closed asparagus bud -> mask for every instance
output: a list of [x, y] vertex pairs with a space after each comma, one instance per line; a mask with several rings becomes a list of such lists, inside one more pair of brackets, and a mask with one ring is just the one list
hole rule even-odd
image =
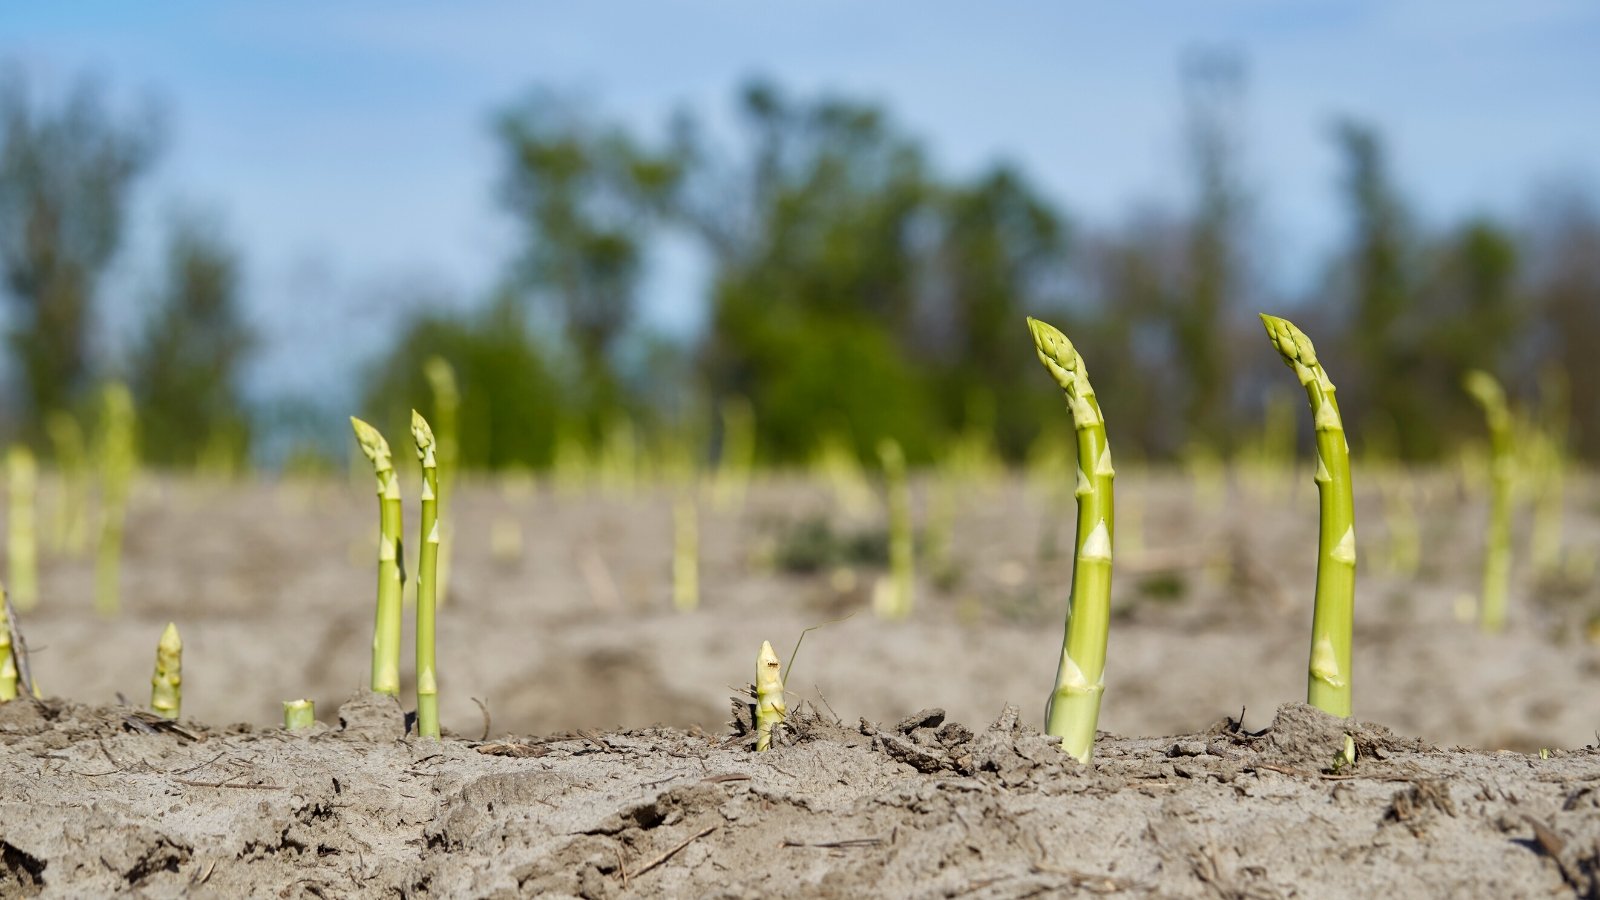
[[757, 751], [764, 751], [770, 748], [774, 727], [785, 720], [786, 708], [783, 696], [784, 690], [781, 675], [781, 664], [770, 643], [764, 640], [757, 660], [755, 721], [757, 734]]
[[18, 673], [14, 656], [8, 618], [4, 615], [5, 591], [4, 586], [0, 584], [0, 703], [16, 699], [18, 692]]
[[1483, 584], [1479, 610], [1480, 628], [1486, 632], [1497, 632], [1503, 628], [1511, 560], [1511, 525], [1514, 481], [1516, 468], [1514, 427], [1503, 389], [1493, 376], [1481, 370], [1472, 370], [1464, 376], [1463, 386], [1483, 410], [1491, 438], [1491, 509], [1484, 559]]
[[423, 738], [438, 739], [440, 735], [435, 640], [436, 612], [440, 531], [438, 511], [440, 507], [438, 462], [434, 434], [428, 422], [413, 409], [412, 431], [423, 473], [421, 504], [421, 545], [419, 559], [416, 618], [417, 715], [418, 733]]
[[315, 723], [315, 714], [313, 701], [309, 699], [298, 699], [300, 700], [283, 701], [284, 726], [286, 730], [295, 731], [310, 727]]
[[153, 711], [167, 719], [178, 719], [181, 708], [181, 690], [182, 644], [176, 624], [169, 622], [158, 643], [150, 704]]
[[400, 684], [399, 671], [402, 591], [401, 556], [401, 500], [398, 479], [394, 469], [389, 445], [380, 433], [368, 423], [352, 416], [351, 423], [361, 450], [371, 463], [376, 477], [380, 509], [380, 531], [377, 599], [370, 686], [373, 692], [398, 696]]
[[1063, 645], [1055, 686], [1046, 707], [1046, 734], [1061, 738], [1064, 749], [1085, 764], [1091, 758], [1103, 690], [1109, 624], [1114, 524], [1114, 469], [1101, 410], [1081, 357], [1063, 333], [1046, 323], [1030, 318], [1028, 323], [1039, 360], [1065, 394], [1076, 433], [1077, 464], [1075, 557]]
[[1289, 321], [1264, 314], [1260, 316], [1274, 346], [1305, 389], [1313, 416], [1318, 459], [1315, 481], [1319, 490], [1319, 554], [1308, 681], [1308, 703], [1334, 715], [1347, 718], [1351, 713], [1351, 654], [1356, 557], [1355, 547], [1353, 494], [1348, 446], [1335, 395], [1335, 387], [1320, 364], [1310, 339]]
[[18, 610], [25, 612], [33, 608], [38, 601], [37, 572], [36, 501], [37, 491], [37, 465], [32, 453], [23, 445], [13, 445], [7, 454], [7, 490], [9, 503], [7, 557], [14, 602]]

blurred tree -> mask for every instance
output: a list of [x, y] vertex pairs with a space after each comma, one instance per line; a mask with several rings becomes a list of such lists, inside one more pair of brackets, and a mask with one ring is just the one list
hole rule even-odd
[[6, 68], [0, 75], [0, 270], [14, 313], [8, 338], [19, 366], [25, 397], [23, 427], [35, 432], [46, 413], [69, 406], [92, 378], [88, 343], [99, 280], [120, 245], [128, 198], [134, 182], [155, 157], [157, 127], [149, 114], [118, 121], [106, 108], [97, 86], [82, 82], [56, 105], [36, 105], [20, 69]]
[[1406, 211], [1390, 175], [1380, 135], [1370, 126], [1349, 119], [1337, 125], [1335, 136], [1344, 159], [1343, 191], [1350, 218], [1350, 242], [1336, 266], [1336, 277], [1350, 301], [1352, 316], [1345, 331], [1351, 372], [1340, 379], [1346, 417], [1371, 425], [1374, 432], [1393, 428], [1399, 452], [1407, 458], [1422, 458], [1438, 451], [1428, 405], [1417, 377], [1424, 365], [1419, 336], [1423, 324], [1412, 315], [1416, 309], [1414, 239]]
[[425, 361], [437, 354], [455, 369], [459, 388], [460, 465], [469, 469], [501, 469], [514, 466], [545, 468], [552, 462], [555, 436], [573, 407], [564, 395], [549, 362], [549, 354], [529, 328], [524, 310], [512, 295], [502, 294], [484, 311], [471, 317], [427, 312], [406, 323], [394, 348], [378, 363], [368, 378], [363, 408], [388, 425], [389, 434], [409, 434], [411, 408], [436, 419], [431, 392], [423, 371]]
[[1600, 346], [1600, 206], [1591, 195], [1577, 185], [1561, 184], [1541, 193], [1523, 237], [1532, 309], [1538, 317], [1538, 327], [1533, 330], [1533, 357], [1543, 364], [1559, 364], [1570, 387], [1573, 430], [1578, 449], [1590, 460], [1600, 458], [1600, 354], [1594, 349]]
[[153, 310], [131, 362], [130, 381], [141, 412], [142, 458], [158, 466], [192, 466], [202, 461], [242, 463], [249, 451], [249, 422], [240, 387], [241, 369], [255, 340], [243, 318], [238, 295], [240, 276], [236, 252], [213, 217], [188, 213], [175, 223], [168, 244], [164, 280], [152, 303]]
[[614, 357], [618, 339], [633, 320], [648, 231], [656, 214], [664, 210], [680, 178], [680, 164], [671, 148], [650, 151], [621, 129], [598, 126], [585, 117], [576, 102], [539, 92], [502, 116], [497, 130], [506, 159], [502, 201], [522, 225], [522, 250], [514, 281], [517, 291], [549, 305], [563, 323], [579, 367], [574, 388], [581, 394], [591, 433], [613, 418], [624, 402]]
[[1185, 251], [1185, 284], [1171, 315], [1176, 347], [1186, 376], [1184, 384], [1186, 439], [1225, 453], [1235, 432], [1231, 404], [1232, 373], [1228, 340], [1243, 279], [1240, 239], [1246, 203], [1238, 167], [1244, 76], [1243, 61], [1233, 52], [1212, 50], [1191, 53], [1183, 68], [1187, 152], [1194, 192]]

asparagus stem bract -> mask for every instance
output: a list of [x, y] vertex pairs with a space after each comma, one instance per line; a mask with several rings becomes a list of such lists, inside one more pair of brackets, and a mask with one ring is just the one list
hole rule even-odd
[[377, 600], [370, 686], [374, 692], [398, 696], [400, 687], [399, 670], [402, 592], [401, 557], [401, 501], [400, 490], [388, 443], [376, 429], [358, 418], [352, 417], [351, 421], [359, 446], [372, 465], [376, 478], [380, 509]]
[[1491, 510], [1484, 559], [1482, 594], [1480, 600], [1479, 619], [1481, 630], [1492, 633], [1500, 631], [1504, 625], [1511, 556], [1511, 520], [1516, 462], [1512, 419], [1502, 387], [1491, 374], [1475, 369], [1464, 376], [1464, 387], [1483, 410], [1491, 439], [1490, 483], [1491, 487]]
[[283, 701], [284, 724], [285, 730], [294, 731], [310, 727], [315, 723], [315, 717], [314, 702], [308, 698], [288, 701]]
[[1308, 682], [1308, 703], [1331, 714], [1347, 718], [1351, 713], [1351, 656], [1356, 556], [1353, 496], [1348, 446], [1332, 383], [1317, 359], [1311, 340], [1288, 320], [1263, 314], [1261, 318], [1272, 343], [1306, 391], [1313, 416], [1318, 460], [1315, 479], [1319, 492], [1319, 551]]
[[178, 719], [180, 714], [182, 694], [181, 690], [182, 644], [176, 624], [169, 622], [158, 643], [152, 686], [150, 706], [157, 714], [169, 719]]
[[757, 751], [764, 751], [770, 748], [774, 727], [785, 720], [786, 712], [780, 662], [769, 641], [764, 641], [758, 657], [756, 679], [756, 703], [755, 722], [757, 734]]
[[1064, 641], [1055, 684], [1046, 707], [1046, 734], [1062, 738], [1063, 749], [1084, 763], [1091, 758], [1102, 695], [1110, 614], [1110, 596], [1114, 526], [1114, 470], [1102, 414], [1082, 359], [1065, 335], [1047, 323], [1031, 318], [1027, 319], [1039, 360], [1065, 393], [1076, 432], [1077, 456], [1077, 515], [1073, 579], [1068, 604]]
[[18, 609], [25, 612], [31, 610], [38, 601], [36, 510], [37, 484], [37, 466], [34, 456], [24, 445], [13, 445], [7, 455], [7, 489], [9, 505], [7, 549], [8, 570], [13, 590], [13, 600]]
[[435, 628], [440, 531], [438, 511], [440, 504], [437, 448], [433, 433], [427, 421], [413, 409], [412, 430], [423, 472], [421, 495], [421, 541], [419, 557], [416, 616], [416, 660], [417, 722], [419, 736], [438, 740], [440, 735], [435, 658]]

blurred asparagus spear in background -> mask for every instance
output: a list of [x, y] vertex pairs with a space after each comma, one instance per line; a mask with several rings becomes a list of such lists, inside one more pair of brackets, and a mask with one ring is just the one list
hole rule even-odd
[[915, 566], [910, 491], [904, 455], [899, 443], [891, 438], [883, 438], [876, 447], [885, 478], [889, 549], [889, 580], [881, 583], [874, 600], [875, 611], [884, 619], [905, 619], [911, 614], [914, 601]]
[[376, 477], [380, 509], [380, 522], [377, 600], [370, 686], [374, 692], [398, 696], [400, 686], [399, 669], [402, 591], [401, 556], [401, 501], [400, 490], [388, 443], [376, 429], [358, 418], [350, 418], [361, 451], [371, 463]]
[[1038, 358], [1065, 394], [1076, 431], [1077, 457], [1077, 523], [1073, 577], [1063, 646], [1056, 681], [1046, 708], [1046, 734], [1062, 738], [1064, 749], [1085, 764], [1091, 758], [1103, 689], [1110, 610], [1114, 521], [1114, 472], [1103, 416], [1081, 357], [1063, 333], [1043, 321], [1027, 319]]
[[425, 363], [424, 372], [434, 399], [434, 417], [438, 474], [438, 518], [440, 524], [437, 570], [436, 604], [443, 604], [447, 598], [452, 547], [450, 505], [459, 465], [459, 424], [460, 392], [454, 369], [443, 357], [433, 356]]
[[24, 445], [13, 445], [8, 451], [6, 468], [7, 476], [8, 518], [7, 555], [8, 572], [13, 590], [13, 599], [18, 609], [25, 612], [34, 608], [38, 601], [36, 508], [38, 473], [34, 456]]
[[416, 616], [416, 677], [418, 734], [424, 738], [438, 739], [440, 735], [435, 657], [435, 624], [437, 589], [437, 570], [440, 547], [440, 529], [438, 511], [441, 504], [437, 450], [433, 432], [428, 422], [413, 409], [411, 427], [423, 473], [421, 492], [421, 521]]
[[753, 409], [748, 399], [741, 396], [732, 396], [723, 401], [720, 412], [722, 431], [714, 491], [714, 502], [720, 511], [727, 512], [742, 507], [753, 469], [755, 453], [755, 426]]
[[696, 609], [700, 600], [699, 577], [699, 554], [698, 513], [692, 484], [681, 487], [676, 491], [673, 508], [674, 529], [673, 580], [674, 607], [680, 612], [690, 612]]
[[96, 570], [96, 608], [102, 615], [114, 615], [120, 610], [120, 565], [128, 500], [137, 463], [135, 408], [132, 396], [126, 385], [114, 381], [104, 389], [99, 445], [101, 476], [101, 517]]
[[1288, 320], [1264, 314], [1260, 316], [1272, 343], [1306, 391], [1313, 417], [1318, 458], [1315, 480], [1319, 490], [1319, 551], [1308, 682], [1308, 703], [1331, 714], [1347, 718], [1351, 713], [1351, 656], [1356, 556], [1353, 495], [1348, 445], [1332, 382], [1319, 362], [1310, 339]]
[[150, 706], [157, 714], [169, 719], [177, 719], [180, 715], [182, 694], [181, 690], [182, 644], [176, 624], [169, 621], [158, 643], [152, 686]]
[[756, 751], [764, 751], [770, 748], [774, 728], [785, 720], [786, 706], [783, 696], [784, 691], [781, 672], [781, 664], [769, 641], [764, 641], [759, 654], [757, 663], [755, 724], [757, 733]]
[[1511, 532], [1512, 496], [1516, 465], [1512, 418], [1501, 386], [1493, 376], [1481, 370], [1472, 370], [1464, 376], [1463, 387], [1483, 410], [1490, 435], [1491, 450], [1490, 469], [1491, 504], [1484, 559], [1483, 584], [1479, 610], [1479, 624], [1483, 631], [1491, 633], [1501, 631], [1504, 625], [1511, 556]]
[[85, 552], [88, 535], [87, 512], [88, 504], [88, 468], [82, 428], [71, 414], [57, 410], [47, 417], [46, 430], [52, 445], [52, 452], [61, 483], [51, 534], [54, 550], [75, 557]]

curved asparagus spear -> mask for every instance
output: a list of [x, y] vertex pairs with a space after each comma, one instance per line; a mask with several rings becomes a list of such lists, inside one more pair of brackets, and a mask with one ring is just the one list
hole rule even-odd
[[376, 429], [358, 418], [351, 417], [352, 426], [361, 449], [373, 465], [380, 504], [380, 532], [377, 601], [370, 686], [372, 691], [397, 696], [399, 692], [399, 666], [401, 627], [402, 577], [400, 566], [402, 520], [400, 491], [388, 443]]
[[178, 719], [181, 708], [181, 676], [182, 644], [176, 624], [169, 622], [162, 634], [158, 644], [152, 686], [150, 706], [153, 711], [167, 719]]
[[1062, 652], [1055, 685], [1046, 708], [1046, 734], [1063, 738], [1063, 748], [1084, 763], [1092, 753], [1102, 694], [1109, 623], [1114, 523], [1114, 472], [1102, 414], [1081, 357], [1063, 333], [1047, 323], [1031, 318], [1027, 319], [1039, 360], [1065, 393], [1076, 430], [1077, 456], [1077, 521], [1074, 570]]
[[435, 739], [440, 737], [435, 659], [435, 627], [440, 541], [438, 516], [439, 502], [439, 485], [438, 464], [434, 435], [427, 421], [413, 409], [412, 431], [422, 468], [423, 480], [421, 491], [421, 547], [419, 555], [416, 618], [417, 726], [420, 737]]
[[1288, 320], [1264, 314], [1260, 316], [1272, 343], [1306, 390], [1313, 416], [1318, 457], [1315, 479], [1319, 490], [1319, 551], [1308, 682], [1308, 703], [1342, 718], [1351, 715], [1351, 655], [1356, 554], [1355, 550], [1353, 493], [1347, 440], [1335, 396], [1335, 388], [1317, 358], [1309, 338]]
[[764, 641], [758, 659], [756, 681], [756, 703], [755, 722], [757, 733], [757, 751], [764, 751], [770, 748], [773, 729], [786, 718], [786, 707], [783, 697], [783, 685], [781, 677], [781, 664], [769, 642]]
[[1486, 632], [1499, 632], [1504, 625], [1511, 552], [1511, 524], [1513, 480], [1516, 466], [1512, 420], [1502, 388], [1493, 376], [1481, 370], [1472, 370], [1464, 376], [1463, 386], [1484, 411], [1491, 440], [1491, 510], [1484, 560], [1483, 583], [1480, 610], [1480, 628]]

